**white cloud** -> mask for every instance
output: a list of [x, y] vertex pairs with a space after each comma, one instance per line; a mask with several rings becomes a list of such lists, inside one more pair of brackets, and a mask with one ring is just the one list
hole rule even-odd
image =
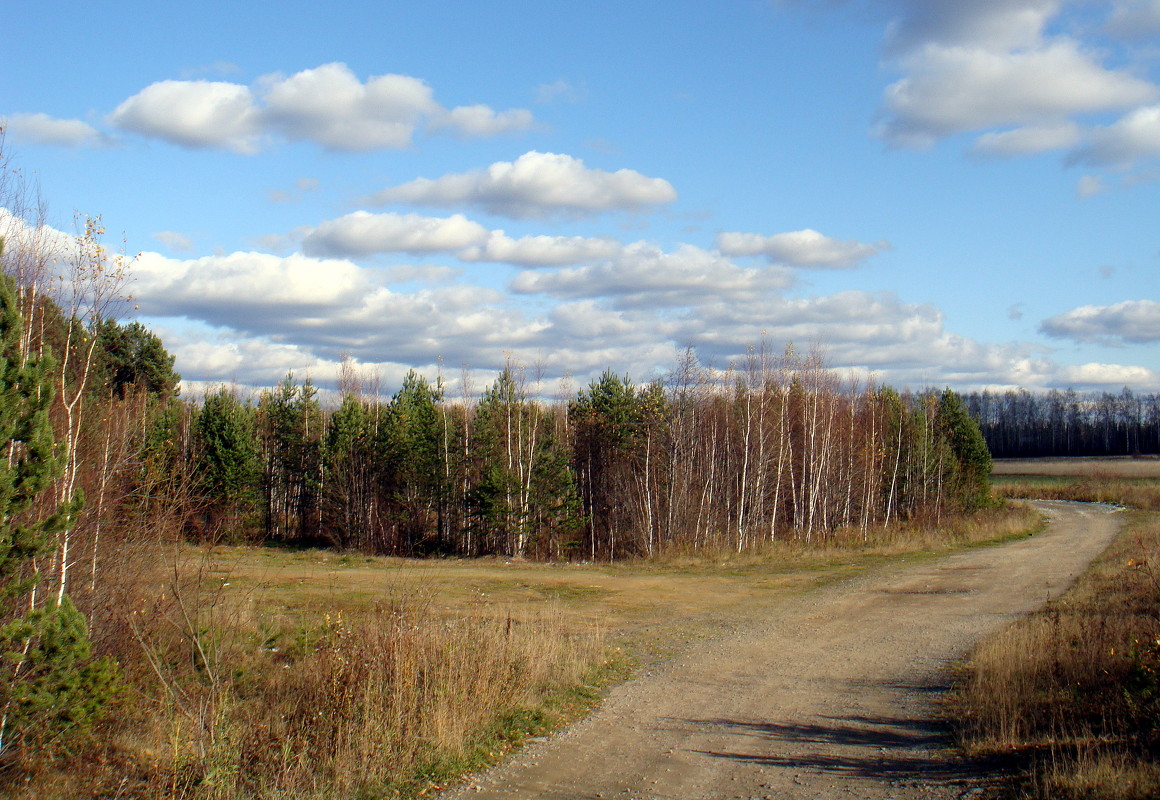
[[110, 123], [118, 128], [190, 148], [221, 148], [247, 154], [257, 152], [261, 129], [252, 93], [247, 87], [227, 82], [193, 81], [170, 81], [152, 84], [120, 104], [109, 118]]
[[71, 147], [104, 147], [113, 145], [111, 137], [97, 130], [87, 123], [74, 119], [57, 119], [43, 113], [18, 113], [10, 115], [6, 120], [0, 120], [0, 126], [17, 140], [35, 144]]
[[573, 236], [559, 236], [537, 235], [511, 239], [502, 231], [493, 231], [484, 244], [470, 246], [457, 255], [462, 261], [473, 262], [507, 263], [527, 267], [551, 267], [572, 265], [590, 261], [610, 259], [620, 254], [624, 246], [616, 239]]
[[793, 280], [786, 270], [773, 267], [744, 269], [717, 254], [689, 245], [681, 245], [676, 251], [666, 252], [645, 241], [626, 246], [616, 258], [597, 264], [548, 272], [526, 271], [517, 275], [512, 284], [513, 291], [525, 294], [541, 293], [560, 298], [608, 298], [614, 305], [656, 308], [698, 305], [712, 298], [749, 299], [791, 286]]
[[462, 106], [454, 108], [434, 121], [433, 128], [452, 128], [465, 136], [482, 137], [494, 136], [511, 132], [526, 130], [533, 126], [534, 118], [530, 111], [523, 109], [513, 109], [501, 112], [497, 112], [488, 106], [479, 104], [470, 106]]
[[908, 51], [930, 42], [946, 45], [966, 45], [993, 50], [1006, 50], [1034, 45], [1039, 39], [1046, 23], [1062, 7], [1062, 0], [986, 0], [982, 2], [967, 0], [895, 0], [902, 10], [902, 16], [891, 24], [888, 36], [888, 45], [893, 52]]
[[448, 175], [435, 179], [420, 178], [379, 192], [369, 199], [373, 204], [410, 203], [441, 207], [467, 205], [480, 207], [490, 213], [520, 218], [539, 217], [553, 214], [586, 215], [609, 211], [633, 209], [673, 202], [678, 195], [665, 179], [647, 177], [628, 168], [611, 172], [586, 167], [583, 161], [568, 155], [530, 151], [513, 162], [495, 162], [484, 170]]
[[378, 253], [397, 252], [422, 253], [458, 250], [487, 241], [489, 230], [459, 214], [444, 218], [392, 213], [372, 214], [362, 210], [337, 219], [327, 221], [314, 228], [306, 230], [302, 243], [304, 253], [311, 256], [354, 257]]
[[1055, 386], [1084, 387], [1112, 387], [1117, 388], [1125, 386], [1154, 387], [1160, 382], [1160, 373], [1145, 367], [1091, 362], [1076, 366], [1064, 366], [1059, 368], [1053, 377]]
[[1160, 342], [1160, 302], [1149, 300], [1136, 300], [1105, 306], [1086, 305], [1047, 319], [1041, 325], [1041, 331], [1050, 337], [1071, 339], [1080, 342], [1123, 343], [1149, 343]]
[[226, 256], [212, 256], [189, 260], [175, 260], [153, 253], [143, 253], [134, 264], [132, 290], [142, 314], [152, 316], [185, 316], [217, 324], [240, 326], [247, 315], [277, 314], [281, 316], [297, 316], [325, 313], [348, 304], [369, 289], [359, 267], [347, 261], [312, 259], [297, 255], [282, 258], [262, 253], [237, 252]]
[[1107, 191], [1107, 187], [1100, 176], [1090, 175], [1084, 175], [1078, 180], [1076, 190], [1078, 198], [1086, 198]]
[[957, 133], [1001, 126], [1061, 126], [1070, 116], [1128, 108], [1153, 100], [1159, 94], [1156, 86], [1125, 71], [1106, 70], [1072, 40], [1060, 38], [1038, 47], [1002, 52], [975, 47], [927, 44], [901, 61], [908, 75], [886, 89], [884, 102], [887, 116], [877, 130], [890, 144], [924, 148], [940, 138]]
[[170, 231], [164, 231], [154, 234], [152, 238], [171, 250], [177, 252], [191, 252], [193, 249], [193, 242], [187, 235], [176, 232]]
[[553, 82], [538, 85], [534, 92], [537, 102], [546, 104], [558, 101], [572, 103], [580, 102], [586, 93], [584, 86], [578, 87], [563, 79], [559, 79]]
[[1118, 0], [1106, 26], [1106, 30], [1113, 35], [1128, 39], [1146, 39], [1160, 33], [1160, 0]]
[[372, 77], [364, 84], [343, 63], [329, 63], [313, 69], [303, 70], [288, 78], [269, 76], [263, 79], [265, 108], [262, 115], [264, 123], [290, 140], [312, 140], [329, 149], [351, 151], [407, 147], [411, 142], [412, 134], [424, 118], [440, 111], [430, 87], [419, 79], [402, 75], [385, 75]]
[[1074, 147], [1081, 141], [1082, 132], [1079, 126], [1073, 122], [1068, 121], [1057, 125], [1039, 126], [1028, 126], [1006, 131], [986, 133], [978, 138], [972, 148], [975, 153], [982, 155], [1007, 157], [1028, 155]]
[[771, 261], [799, 267], [822, 268], [849, 268], [889, 247], [887, 242], [872, 244], [850, 240], [842, 241], [833, 239], [811, 229], [765, 236], [748, 233], [719, 233], [715, 244], [721, 253], [728, 256], [744, 256], [763, 255]]
[[1073, 163], [1083, 163], [1099, 166], [1127, 168], [1142, 159], [1160, 157], [1160, 104], [1135, 109], [1110, 126], [1097, 128], [1091, 132], [1087, 142], [1074, 151], [1068, 159]]
[[363, 83], [345, 64], [336, 62], [301, 71], [289, 77], [273, 73], [258, 80], [255, 89], [230, 82], [192, 81], [164, 81], [155, 83], [121, 103], [108, 120], [119, 128], [191, 148], [222, 148], [241, 153], [255, 153], [268, 137], [277, 136], [290, 141], [308, 140], [335, 151], [362, 151], [410, 146], [415, 133], [424, 127], [447, 129], [469, 136], [487, 136], [530, 127], [534, 121], [530, 112], [519, 108], [498, 112], [485, 105], [464, 106], [448, 110], [435, 101], [432, 88], [416, 77], [393, 74], [372, 76]]

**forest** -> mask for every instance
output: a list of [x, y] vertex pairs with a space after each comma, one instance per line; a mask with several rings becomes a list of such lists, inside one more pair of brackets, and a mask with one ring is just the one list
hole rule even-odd
[[742, 365], [723, 373], [706, 370], [691, 352], [666, 381], [639, 385], [609, 370], [570, 397], [547, 403], [531, 394], [526, 368], [509, 364], [479, 396], [446, 397], [442, 383], [411, 372], [391, 398], [378, 398], [349, 362], [340, 383], [342, 399], [337, 408], [323, 409], [311, 382], [290, 376], [250, 402], [223, 386], [195, 404], [173, 399], [158, 403], [145, 427], [147, 445], [140, 457], [172, 484], [150, 488], [150, 503], [164, 490], [184, 498], [179, 524], [187, 535], [349, 549], [392, 555], [491, 555], [558, 560], [648, 556], [669, 548], [730, 548], [739, 550], [780, 539], [820, 540], [839, 530], [855, 530], [976, 507], [985, 501], [989, 463], [985, 447], [954, 392], [901, 395], [888, 388], [845, 386], [826, 370], [818, 354], [800, 357], [790, 350], [774, 358], [755, 349]]
[[1070, 389], [1063, 391], [1056, 389], [1036, 394], [1023, 390], [1010, 390], [1002, 393], [976, 392], [965, 395], [964, 400], [971, 415], [978, 423], [992, 455], [997, 458], [1134, 456], [1160, 454], [1160, 393], [1137, 394], [1125, 386], [1120, 392], [1081, 393]]

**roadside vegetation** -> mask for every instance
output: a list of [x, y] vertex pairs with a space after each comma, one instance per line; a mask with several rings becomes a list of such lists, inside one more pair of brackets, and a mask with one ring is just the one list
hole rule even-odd
[[[1068, 593], [983, 643], [967, 663], [950, 705], [963, 748], [971, 755], [990, 758], [1015, 776], [1006, 788], [1009, 795], [1037, 800], [1079, 798], [1138, 800], [1160, 796], [1160, 512], [1160, 460], [1055, 460], [1039, 463], [1040, 476], [1020, 474], [1016, 481], [1003, 476], [996, 484], [1003, 494], [1110, 502], [1130, 506], [1125, 531]], [[998, 463], [997, 473], [1029, 473], [1037, 462]]]

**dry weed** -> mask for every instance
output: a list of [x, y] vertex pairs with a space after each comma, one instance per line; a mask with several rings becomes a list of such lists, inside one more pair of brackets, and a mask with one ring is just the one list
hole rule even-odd
[[1030, 776], [1028, 791], [1036, 798], [1100, 797], [1120, 800], [1156, 796], [1160, 729], [1160, 575], [1154, 567], [1160, 557], [1160, 519], [1154, 514], [1136, 513], [1128, 530], [1064, 597], [983, 643], [973, 654], [952, 700], [952, 710], [964, 748], [976, 754], [1013, 756]]

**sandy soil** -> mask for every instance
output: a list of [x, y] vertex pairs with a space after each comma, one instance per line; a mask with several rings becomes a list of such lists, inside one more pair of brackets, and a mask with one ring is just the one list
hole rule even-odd
[[800, 595], [738, 610], [734, 623], [686, 648], [680, 655], [616, 689], [596, 713], [557, 736], [533, 744], [448, 796], [461, 798], [822, 798], [958, 798], [979, 796], [989, 776], [983, 767], [953, 760], [944, 731], [935, 721], [937, 700], [948, 680], [947, 668], [976, 641], [1062, 592], [1115, 535], [1122, 517], [1107, 506], [1046, 501], [1035, 504], [1052, 520], [1046, 532], [1025, 540], [911, 564], [883, 566], [860, 576]]

